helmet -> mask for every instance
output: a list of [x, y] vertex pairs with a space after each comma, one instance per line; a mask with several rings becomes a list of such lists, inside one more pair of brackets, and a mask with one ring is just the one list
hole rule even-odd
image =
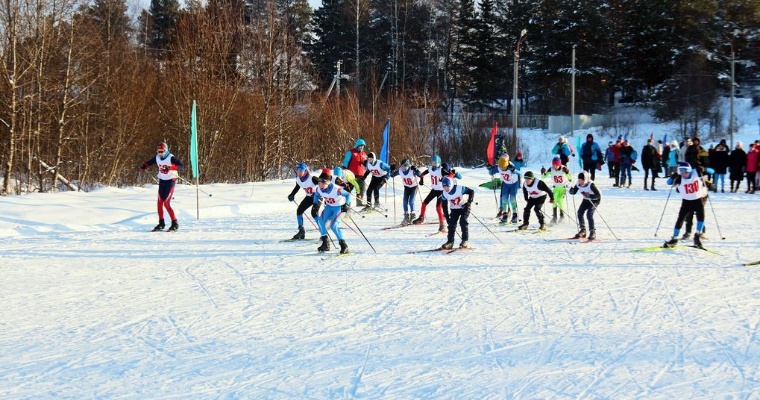
[[308, 168], [307, 164], [303, 162], [301, 162], [296, 165], [296, 171], [306, 171]]
[[356, 140], [355, 145], [354, 147], [357, 148], [360, 146], [366, 146], [366, 144], [364, 140], [360, 138]]
[[552, 160], [552, 166], [557, 167], [559, 167], [561, 164], [561, 160], [559, 156], [555, 156]]
[[451, 187], [453, 184], [452, 179], [448, 177], [444, 177], [441, 182], [442, 186], [445, 187]]
[[337, 167], [337, 166], [333, 169], [332, 174], [336, 177], [342, 177], [343, 175], [343, 170], [341, 167]]
[[691, 165], [687, 162], [679, 162], [677, 169], [679, 173], [689, 173], [693, 170], [692, 169]]
[[534, 173], [531, 171], [526, 171], [524, 175], [524, 179], [535, 179]]
[[503, 170], [506, 169], [509, 164], [509, 161], [508, 156], [502, 156], [498, 161], [498, 167]]
[[433, 155], [431, 158], [431, 162], [437, 163], [439, 164], [441, 163], [441, 159], [439, 155]]
[[160, 152], [161, 157], [165, 157], [168, 156], [169, 152], [169, 147], [167, 143], [165, 142], [159, 142], [157, 145], [157, 153]]

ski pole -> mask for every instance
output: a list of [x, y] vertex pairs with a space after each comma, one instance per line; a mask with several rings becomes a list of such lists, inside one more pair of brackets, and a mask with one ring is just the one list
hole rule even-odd
[[[178, 176], [179, 179], [187, 184], [191, 185], [195, 185], [193, 183], [188, 181], [180, 176]], [[198, 189], [199, 191], [209, 196], [210, 197], [212, 197], [212, 194], [208, 193], [203, 190], [199, 188]]]
[[347, 217], [354, 225], [357, 229], [361, 235], [369, 245], [372, 248], [373, 252], [378, 253], [367, 238], [353, 219], [348, 215], [347, 216]]
[[721, 236], [721, 240], [725, 240], [726, 239], [721, 233], [717, 218], [712, 202], [708, 194], [707, 198], [714, 218], [715, 219], [716, 227], [720, 236]]
[[671, 184], [671, 186], [667, 196], [665, 204], [663, 208], [662, 213], [657, 225], [656, 230], [653, 237], [657, 237], [657, 233], [660, 227], [670, 196], [671, 198], [672, 191], [675, 186], [675, 184]]
[[506, 245], [498, 236], [473, 213], [470, 210], [470, 215], [474, 217], [479, 223], [501, 243], [505, 245]]
[[601, 213], [598, 212], [598, 208], [595, 206], [597, 205], [592, 202], [591, 201], [592, 206], [596, 212], [605, 224], [612, 234], [618, 241], [622, 239], [618, 238], [614, 232], [606, 221], [601, 214]]

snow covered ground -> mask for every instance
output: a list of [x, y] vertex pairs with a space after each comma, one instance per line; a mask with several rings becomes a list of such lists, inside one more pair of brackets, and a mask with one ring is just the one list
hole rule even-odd
[[[120, 189], [106, 188], [87, 193], [33, 194], [0, 198], [0, 399], [63, 398], [239, 399], [416, 398], [474, 399], [509, 398], [760, 399], [760, 267], [741, 264], [759, 260], [758, 195], [713, 193], [707, 211], [708, 247], [721, 255], [692, 248], [651, 252], [631, 251], [663, 243], [671, 234], [681, 199], [660, 180], [658, 192], [641, 191], [643, 176], [635, 174], [632, 189], [613, 189], [605, 171], [596, 176], [604, 196], [597, 215], [598, 244], [554, 241], [575, 234], [575, 223], [567, 221], [542, 234], [508, 233], [491, 219], [496, 210], [493, 192], [479, 187], [470, 223], [472, 251], [408, 253], [438, 246], [445, 241], [432, 224], [383, 231], [401, 219], [400, 196], [387, 218], [377, 213], [354, 217], [343, 230], [353, 255], [318, 254], [316, 241], [282, 243], [295, 233], [295, 205], [285, 200], [294, 181], [200, 186], [200, 220], [196, 219], [196, 188], [179, 184], [173, 204], [179, 215], [179, 232], [147, 232], [155, 223], [155, 186]], [[556, 134], [532, 142], [529, 169], [538, 170], [547, 145], [554, 144]], [[489, 178], [484, 170], [458, 168], [471, 188]], [[319, 233], [307, 222], [307, 238], [316, 239]], [[758, 136], [749, 129], [740, 139], [747, 141]], [[568, 199], [570, 209], [581, 203]], [[376, 251], [359, 233], [359, 227]]]

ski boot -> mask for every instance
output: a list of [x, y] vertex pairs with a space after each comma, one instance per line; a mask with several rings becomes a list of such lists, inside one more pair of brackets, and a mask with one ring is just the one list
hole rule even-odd
[[586, 231], [585, 227], [581, 226], [579, 231], [573, 238], [575, 239], [586, 238]]
[[504, 211], [500, 209], [499, 210], [495, 218], [497, 219], [501, 219], [503, 217]]
[[687, 231], [682, 235], [681, 240], [688, 240], [691, 236], [691, 232], [689, 231]]
[[439, 225], [438, 232], [442, 233], [446, 233], [448, 232], [447, 230], [446, 223], [442, 221], [438, 223], [440, 224]]
[[175, 219], [176, 220], [172, 220], [170, 227], [166, 230], [169, 231], [176, 231], [180, 228], [179, 227], [177, 220]]
[[164, 219], [160, 219], [158, 224], [151, 230], [154, 231], [160, 231], [164, 229], [165, 227], [165, 223]]
[[304, 240], [305, 238], [305, 231], [302, 225], [298, 227], [298, 232], [293, 236], [291, 240]]
[[328, 240], [328, 236], [325, 235], [320, 237], [322, 243], [321, 244], [317, 249], [318, 252], [325, 252], [330, 250], [330, 245]]
[[516, 212], [514, 212], [512, 216], [511, 223], [513, 224], [517, 224], [518, 222], [518, 217]]
[[425, 218], [424, 215], [420, 215], [418, 218], [413, 220], [412, 223], [415, 225], [419, 225], [424, 223], [425, 222]]
[[448, 241], [439, 248], [442, 250], [449, 250], [453, 249], [454, 242], [452, 241]]
[[538, 229], [539, 231], [543, 231], [542, 232], [547, 230], [546, 225], [542, 222], [541, 222]]
[[595, 229], [590, 229], [589, 231], [588, 240], [591, 241], [596, 239], [596, 236]]
[[468, 241], [464, 240], [460, 243], [460, 244], [459, 248], [464, 249], [469, 248], [469, 244]]
[[410, 214], [406, 213], [405, 212], [404, 217], [400, 225], [402, 226], [406, 226], [409, 225]]
[[560, 223], [564, 220], [565, 216], [565, 211], [560, 209], [559, 214], [560, 214], [559, 221]]
[[554, 208], [553, 210], [553, 214], [551, 222], [551, 224], [556, 224], [557, 222], [557, 208]]
[[529, 224], [525, 223], [521, 225], [516, 229], [519, 230], [526, 230], [528, 229], [528, 225]]
[[346, 254], [350, 251], [348, 251], [348, 247], [345, 241], [346, 240], [341, 239], [340, 241], [339, 239], [340, 253], [341, 254]]
[[670, 240], [664, 243], [663, 247], [666, 248], [675, 248], [678, 243], [678, 238], [674, 236]]
[[701, 236], [703, 236], [699, 233], [696, 233], [694, 236], [693, 241], [695, 247], [702, 248], [703, 246], [701, 240]]

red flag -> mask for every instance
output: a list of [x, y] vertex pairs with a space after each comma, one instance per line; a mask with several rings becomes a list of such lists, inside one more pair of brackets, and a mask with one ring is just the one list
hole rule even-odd
[[494, 157], [495, 137], [497, 133], [498, 129], [497, 127], [497, 123], [494, 123], [491, 134], [491, 137], [489, 141], [486, 153], [487, 155], [487, 163], [490, 165], [495, 165], [494, 162]]

